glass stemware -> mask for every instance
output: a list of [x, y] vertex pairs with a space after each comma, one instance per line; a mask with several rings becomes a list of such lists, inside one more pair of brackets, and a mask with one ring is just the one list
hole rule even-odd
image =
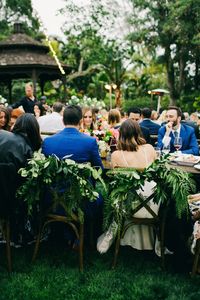
[[163, 145], [162, 150], [162, 154], [166, 154], [164, 155], [169, 154], [170, 150], [170, 144], [166, 145]]
[[182, 146], [182, 138], [180, 137], [175, 137], [174, 142], [174, 146], [176, 150], [177, 153], [181, 148]]

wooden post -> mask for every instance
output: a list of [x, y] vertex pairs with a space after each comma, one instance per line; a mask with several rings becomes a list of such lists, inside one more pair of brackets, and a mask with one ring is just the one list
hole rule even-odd
[[10, 78], [8, 81], [8, 88], [9, 98], [8, 96], [9, 100], [9, 104], [13, 103], [12, 102], [12, 81]]
[[37, 76], [36, 71], [34, 68], [32, 71], [32, 76], [33, 88], [33, 92], [36, 97], [37, 89], [37, 85], [36, 87], [37, 83]]
[[64, 90], [64, 94], [63, 101], [65, 104], [67, 99], [67, 95], [66, 80], [66, 76], [64, 75], [62, 77], [62, 81]]

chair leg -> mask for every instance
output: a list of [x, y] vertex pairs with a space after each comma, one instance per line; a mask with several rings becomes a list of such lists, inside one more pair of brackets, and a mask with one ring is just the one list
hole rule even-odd
[[39, 248], [41, 236], [43, 230], [42, 229], [44, 228], [40, 228], [39, 231], [36, 241], [35, 247], [34, 248], [34, 252], [32, 258], [32, 262], [34, 262], [36, 258]]
[[83, 272], [83, 252], [84, 236], [84, 224], [80, 224], [80, 235], [79, 233], [80, 238], [79, 253], [79, 267], [81, 272]]
[[117, 237], [115, 246], [114, 261], [113, 259], [112, 269], [115, 269], [116, 265], [119, 252], [120, 243], [121, 233], [122, 232], [118, 232], [117, 235]]
[[164, 242], [165, 228], [165, 221], [162, 221], [161, 227], [160, 230], [161, 230], [160, 235], [160, 239], [161, 255], [161, 264], [163, 271], [165, 268], [165, 246]]
[[196, 248], [195, 253], [194, 260], [192, 268], [191, 277], [194, 277], [196, 273], [198, 266], [199, 259], [200, 253], [200, 239], [198, 239], [196, 244]]
[[6, 236], [6, 253], [8, 266], [8, 270], [10, 273], [12, 268], [11, 265], [11, 254], [10, 239], [10, 225], [9, 221], [6, 221], [5, 228], [6, 226], [5, 230]]

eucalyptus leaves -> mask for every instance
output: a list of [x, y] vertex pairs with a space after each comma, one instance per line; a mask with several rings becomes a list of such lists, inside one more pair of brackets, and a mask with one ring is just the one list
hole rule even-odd
[[92, 183], [92, 179], [101, 182], [101, 184], [105, 189], [105, 185], [101, 177], [101, 170], [96, 170], [95, 168], [91, 167], [89, 163], [85, 164], [79, 164], [72, 160], [68, 159], [63, 159], [61, 160], [55, 156], [51, 156], [47, 158], [40, 152], [35, 152], [33, 158], [28, 161], [28, 165], [24, 168], [20, 169], [19, 172], [24, 179], [23, 183], [18, 190], [17, 195], [25, 201], [27, 202], [28, 212], [31, 213], [33, 207], [43, 196], [44, 192], [48, 189], [52, 194], [55, 205], [59, 203], [67, 212], [71, 213], [75, 210], [77, 210], [83, 218], [83, 208], [85, 200], [94, 201], [97, 199], [98, 195]]
[[104, 223], [104, 227], [108, 228], [114, 218], [119, 227], [122, 223], [122, 220], [130, 215], [133, 210], [133, 202], [137, 202], [139, 196], [138, 190], [144, 186], [145, 181], [149, 182], [154, 181], [156, 184], [153, 190], [153, 197], [155, 204], [160, 202], [168, 205], [171, 200], [175, 202], [177, 217], [179, 218], [183, 215], [181, 214], [189, 212], [188, 207], [187, 197], [190, 193], [195, 191], [195, 184], [188, 173], [184, 172], [179, 169], [173, 169], [169, 166], [167, 157], [163, 157], [159, 160], [156, 160], [151, 166], [141, 172], [130, 168], [122, 168], [111, 170], [107, 173], [109, 180], [109, 193], [105, 204]]

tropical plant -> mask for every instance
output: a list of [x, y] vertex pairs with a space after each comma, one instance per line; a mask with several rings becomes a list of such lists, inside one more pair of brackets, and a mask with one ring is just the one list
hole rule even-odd
[[19, 170], [19, 173], [24, 179], [22, 184], [17, 191], [17, 196], [26, 201], [29, 215], [35, 206], [43, 197], [45, 190], [50, 191], [53, 199], [53, 203], [55, 206], [59, 203], [69, 214], [73, 214], [74, 210], [78, 212], [79, 218], [82, 222], [84, 217], [83, 210], [85, 201], [96, 201], [98, 194], [92, 182], [94, 180], [101, 183], [102, 187], [105, 188], [105, 184], [101, 177], [101, 169], [97, 170], [95, 168], [91, 167], [89, 163], [83, 164], [79, 164], [69, 158], [60, 159], [54, 155], [53, 156], [45, 157], [40, 151], [34, 153], [34, 156], [28, 162], [27, 166]]
[[166, 156], [156, 161], [142, 172], [131, 168], [118, 168], [107, 172], [107, 176], [109, 177], [108, 196], [105, 202], [104, 226], [106, 230], [114, 219], [120, 228], [121, 225], [124, 218], [128, 218], [132, 213], [134, 204], [139, 201], [140, 196], [138, 190], [143, 188], [145, 181], [154, 181], [156, 185], [153, 191], [153, 200], [156, 204], [160, 202], [167, 206], [171, 200], [175, 201], [176, 211], [177, 217], [180, 218], [185, 213], [189, 213], [188, 207], [187, 196], [195, 190], [195, 184], [189, 173], [187, 173], [179, 169], [173, 169], [168, 166], [169, 161]]

